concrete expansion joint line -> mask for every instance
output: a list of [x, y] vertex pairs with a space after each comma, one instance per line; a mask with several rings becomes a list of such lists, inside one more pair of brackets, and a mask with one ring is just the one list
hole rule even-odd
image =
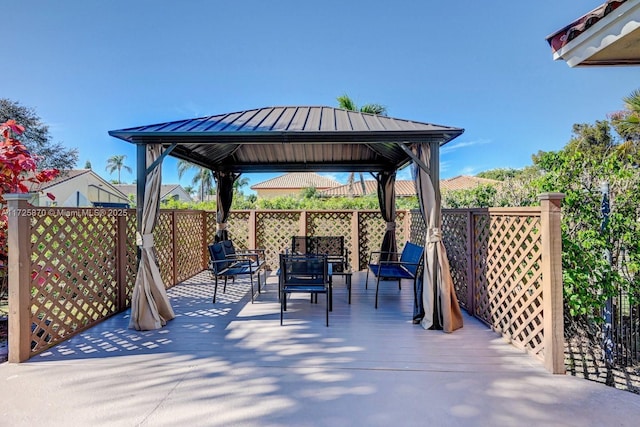
[[190, 366], [190, 369], [181, 376], [171, 389], [158, 403], [149, 413], [145, 415], [141, 422], [137, 425], [140, 426], [147, 425], [147, 422], [152, 415], [162, 406], [175, 391], [178, 386], [183, 383], [188, 374], [190, 373], [194, 366]]

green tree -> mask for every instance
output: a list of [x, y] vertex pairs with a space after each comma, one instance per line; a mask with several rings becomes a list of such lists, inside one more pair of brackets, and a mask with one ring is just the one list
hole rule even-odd
[[44, 169], [54, 168], [59, 170], [72, 169], [75, 165], [78, 159], [78, 153], [76, 149], [71, 149], [64, 147], [62, 143], [53, 143], [48, 126], [44, 124], [33, 108], [26, 107], [17, 102], [4, 98], [0, 98], [0, 124], [10, 120], [14, 120], [25, 128], [24, 132], [16, 137], [28, 150], [31, 154], [36, 156], [40, 159], [38, 165], [39, 168]]
[[121, 177], [121, 170], [123, 169], [131, 174], [133, 169], [125, 164], [126, 155], [113, 155], [107, 159], [106, 171], [112, 174], [115, 170], [118, 173], [117, 184], [122, 184]]
[[492, 179], [496, 180], [503, 181], [507, 179], [516, 177], [522, 171], [517, 169], [511, 168], [497, 168], [490, 170], [481, 172], [476, 175], [478, 177], [488, 179]]
[[625, 106], [625, 110], [611, 114], [610, 116], [614, 127], [619, 135], [626, 141], [632, 141], [636, 143], [640, 141], [640, 89], [637, 89], [628, 96], [623, 99]]
[[87, 169], [92, 169], [92, 166], [90, 161], [88, 159], [85, 163], [85, 164], [84, 168]]
[[215, 194], [215, 180], [212, 171], [208, 169], [200, 167], [184, 160], [178, 160], [177, 167], [179, 180], [186, 173], [191, 170], [196, 170], [196, 174], [193, 176], [191, 184], [195, 187], [199, 187], [200, 200], [205, 201], [205, 196]]
[[[346, 94], [337, 97], [338, 107], [350, 111], [360, 111], [360, 112], [384, 116], [388, 115], [386, 107], [380, 104], [366, 104], [360, 107], [357, 107], [356, 103]], [[353, 187], [355, 182], [355, 173], [351, 172], [348, 178], [347, 184], [349, 185], [349, 192], [352, 197], [354, 193]], [[366, 188], [363, 175], [361, 172], [359, 175], [363, 195], [366, 195]]]
[[[632, 302], [640, 297], [640, 250], [640, 197], [637, 191], [640, 185], [640, 173], [628, 156], [624, 155], [619, 149], [620, 144], [613, 135], [608, 122], [600, 120], [593, 125], [575, 125], [573, 138], [562, 150], [555, 152], [541, 152], [534, 156], [534, 163], [542, 172], [538, 181], [540, 191], [559, 191], [564, 193], [562, 226], [563, 236], [563, 277], [566, 303], [572, 316], [584, 316], [598, 319], [602, 307], [607, 299], [616, 296], [621, 291], [627, 294]], [[610, 213], [607, 225], [603, 230], [601, 208], [602, 196], [601, 189], [604, 182], [610, 185]], [[610, 250], [612, 255], [611, 265], [603, 256], [605, 248]]]

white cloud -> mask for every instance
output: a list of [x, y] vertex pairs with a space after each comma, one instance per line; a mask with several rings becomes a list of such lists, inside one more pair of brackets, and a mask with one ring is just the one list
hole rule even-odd
[[470, 140], [472, 141], [467, 141], [453, 142], [444, 146], [440, 149], [441, 154], [445, 154], [449, 152], [457, 150], [461, 148], [469, 147], [479, 145], [484, 145], [492, 142], [489, 140]]

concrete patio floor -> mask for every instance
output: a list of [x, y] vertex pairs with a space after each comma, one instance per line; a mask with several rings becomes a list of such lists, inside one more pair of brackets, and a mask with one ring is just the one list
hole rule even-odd
[[275, 277], [270, 277], [265, 289], [251, 304], [245, 278], [227, 288], [215, 305], [211, 304], [212, 284], [209, 275], [205, 272], [168, 291], [177, 317], [160, 330], [141, 332], [128, 329], [128, 312], [115, 316], [23, 364], [0, 364], [0, 425], [15, 426], [436, 426], [637, 426], [640, 413], [640, 396], [574, 377], [548, 374], [539, 362], [506, 342], [477, 320], [465, 315], [465, 328], [448, 335], [440, 331], [426, 331], [412, 323], [412, 290], [408, 281], [400, 292], [395, 283], [387, 282], [382, 289], [378, 310], [374, 310], [375, 287], [364, 288], [364, 273], [354, 274], [352, 304], [348, 306], [346, 289], [340, 278], [334, 286], [334, 306], [328, 329], [324, 324], [324, 301], [311, 305], [307, 296], [295, 296], [285, 315], [285, 326], [280, 326]]

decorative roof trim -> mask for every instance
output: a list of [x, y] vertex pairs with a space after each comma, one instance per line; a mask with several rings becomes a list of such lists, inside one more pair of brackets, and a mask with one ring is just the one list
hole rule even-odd
[[631, 65], [640, 63], [640, 58], [600, 59], [593, 59], [593, 57], [624, 37], [640, 29], [640, 0], [611, 0], [546, 38], [552, 49], [554, 60], [564, 59], [570, 67], [582, 65]]

